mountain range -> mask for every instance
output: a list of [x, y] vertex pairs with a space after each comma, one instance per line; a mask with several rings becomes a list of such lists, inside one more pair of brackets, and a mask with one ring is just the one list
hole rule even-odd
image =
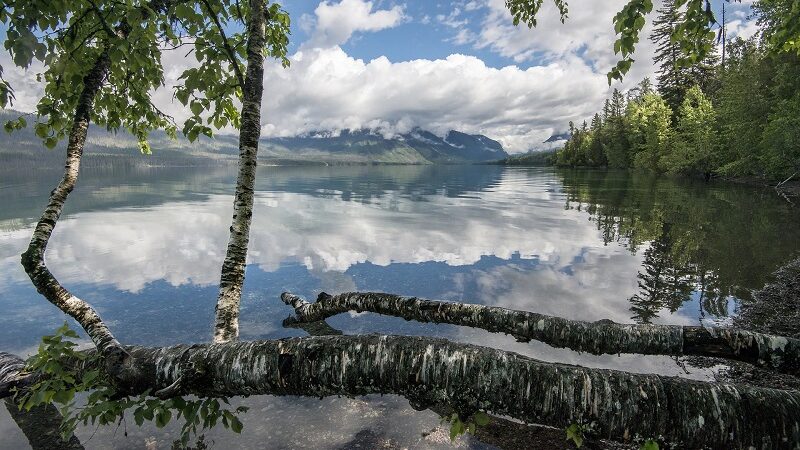
[[[258, 159], [268, 164], [461, 164], [503, 160], [509, 156], [500, 143], [483, 135], [468, 134], [452, 130], [443, 137], [417, 127], [407, 133], [388, 136], [372, 130], [343, 130], [337, 133], [317, 132], [294, 137], [261, 138]], [[217, 134], [213, 139], [202, 137], [193, 144], [182, 138], [171, 140], [162, 132], [153, 132], [150, 139], [153, 154], [147, 162], [158, 164], [167, 164], [179, 161], [192, 164], [214, 163], [223, 160], [235, 161], [238, 156], [238, 136]], [[16, 158], [33, 164], [37, 161], [63, 159], [63, 152], [46, 150], [30, 126], [12, 133], [0, 133], [0, 159], [5, 163]], [[140, 159], [149, 158], [138, 153], [135, 139], [127, 133], [112, 133], [98, 127], [91, 127], [85, 153], [88, 160], [111, 155]], [[2, 122], [16, 117], [15, 112], [1, 111], [0, 118]], [[58, 148], [63, 148], [65, 142], [61, 142]]]

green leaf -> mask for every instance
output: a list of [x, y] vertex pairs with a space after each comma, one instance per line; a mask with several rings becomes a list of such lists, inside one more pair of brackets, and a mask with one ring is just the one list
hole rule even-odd
[[642, 443], [641, 450], [659, 450], [659, 444], [655, 441], [651, 439], [647, 439], [643, 444]]
[[232, 417], [230, 420], [231, 429], [236, 433], [241, 433], [243, 426], [242, 422], [236, 417]]
[[167, 425], [171, 418], [172, 414], [170, 410], [166, 409], [159, 409], [155, 417], [155, 423], [158, 428], [162, 428]]
[[583, 434], [583, 427], [577, 423], [573, 423], [568, 427], [566, 429], [566, 440], [572, 440], [575, 444], [577, 448], [580, 448], [583, 444], [584, 439]]
[[191, 111], [193, 115], [198, 116], [202, 113], [203, 109], [204, 109], [202, 103], [197, 101], [193, 101], [190, 106]]
[[489, 424], [490, 420], [490, 416], [483, 412], [476, 412], [472, 417], [473, 421], [479, 426], [485, 426]]
[[137, 426], [142, 426], [142, 425], [144, 421], [144, 417], [142, 411], [142, 407], [138, 408], [134, 411], [134, 420]]

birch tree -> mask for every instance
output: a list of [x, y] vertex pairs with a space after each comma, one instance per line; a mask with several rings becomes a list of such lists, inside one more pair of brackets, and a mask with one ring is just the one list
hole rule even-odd
[[[50, 2], [16, 3], [4, 17], [20, 35], [12, 38], [13, 53], [28, 63], [39, 51], [49, 70], [37, 125], [47, 145], [69, 137], [66, 171], [36, 229], [22, 261], [33, 283], [48, 300], [74, 318], [95, 343], [95, 351], [78, 352], [54, 337], [25, 368], [17, 358], [0, 354], [0, 397], [21, 392], [30, 407], [47, 405], [52, 400], [70, 402], [76, 390], [92, 390], [90, 414], [104, 423], [112, 423], [132, 408], [135, 420], [169, 421], [171, 407], [180, 411], [189, 427], [202, 423], [199, 404], [221, 397], [255, 394], [321, 396], [390, 393], [404, 396], [417, 409], [446, 404], [466, 417], [479, 410], [561, 428], [574, 423], [597, 422], [600, 436], [626, 441], [639, 437], [655, 437], [680, 445], [787, 447], [800, 440], [800, 393], [728, 384], [710, 384], [653, 375], [641, 375], [547, 363], [499, 350], [424, 337], [390, 336], [322, 336], [269, 341], [235, 342], [252, 204], [265, 54], [285, 58], [288, 18], [277, 6], [254, 0], [246, 4], [207, 1], [145, 4], [76, 2], [60, 8], [51, 19], [34, 20], [38, 7], [46, 8]], [[214, 344], [157, 348], [121, 345], [89, 303], [74, 296], [53, 277], [44, 263], [44, 252], [67, 197], [76, 181], [89, 121], [114, 129], [126, 128], [139, 138], [141, 151], [149, 151], [145, 135], [154, 128], [178, 129], [150, 103], [147, 93], [162, 80], [157, 37], [179, 40], [182, 32], [196, 37], [194, 48], [201, 66], [185, 72], [175, 96], [193, 112], [182, 128], [190, 139], [213, 132], [211, 127], [241, 126], [239, 173], [230, 241], [221, 279]], [[517, 312], [489, 310], [470, 305], [451, 306], [400, 300], [395, 310], [406, 308], [413, 320], [448, 321], [468, 326], [495, 327], [523, 339], [536, 339], [605, 352], [625, 350], [640, 353], [686, 351], [687, 330], [641, 328], [603, 323], [596, 326]], [[696, 330], [700, 337], [724, 348], [720, 356], [759, 362], [780, 370], [792, 370], [797, 343], [791, 339], [750, 333]], [[65, 23], [76, 24], [77, 47], [68, 47], [55, 36], [22, 32], [60, 27]], [[240, 37], [226, 37], [227, 22], [239, 20], [247, 24]], [[315, 308], [301, 299], [286, 297], [302, 316]], [[139, 76], [143, 84], [131, 88], [123, 80]], [[436, 306], [440, 316], [431, 316], [419, 305]], [[234, 430], [241, 427], [227, 412], [222, 416]], [[376, 309], [387, 299], [373, 296]], [[362, 308], [369, 296], [347, 309]], [[72, 63], [72, 49], [84, 59]], [[94, 16], [94, 27], [80, 21]], [[191, 395], [202, 397], [199, 402], [183, 399]], [[241, 113], [236, 110], [236, 98], [241, 100]]]

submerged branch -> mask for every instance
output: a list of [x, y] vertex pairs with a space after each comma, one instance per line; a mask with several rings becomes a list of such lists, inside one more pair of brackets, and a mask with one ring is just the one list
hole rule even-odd
[[295, 309], [296, 315], [287, 319], [285, 323], [319, 321], [348, 311], [377, 313], [421, 322], [444, 323], [483, 329], [492, 332], [502, 332], [513, 336], [519, 341], [537, 340], [558, 348], [565, 348], [593, 354], [613, 354], [626, 353], [656, 355], [686, 355], [716, 357], [738, 360], [796, 375], [800, 374], [800, 340], [735, 329], [707, 328], [696, 326], [619, 324], [606, 320], [595, 322], [577, 321], [530, 312], [482, 305], [439, 301], [381, 293], [364, 293], [354, 292], [332, 296], [322, 293], [314, 304], [290, 293], [282, 293], [281, 300]]

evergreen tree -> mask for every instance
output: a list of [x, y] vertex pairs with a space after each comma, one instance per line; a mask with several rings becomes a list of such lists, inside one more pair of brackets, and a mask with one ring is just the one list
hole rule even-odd
[[606, 166], [608, 163], [603, 147], [602, 137], [603, 129], [603, 122], [601, 116], [596, 113], [592, 119], [590, 129], [591, 141], [588, 146], [588, 153], [587, 157], [589, 165], [597, 167]]
[[649, 39], [657, 45], [654, 61], [658, 67], [657, 74], [658, 91], [676, 115], [689, 87], [697, 85], [706, 93], [712, 93], [718, 88], [715, 73], [715, 67], [719, 59], [715, 49], [711, 50], [701, 62], [687, 66], [681, 65], [680, 61], [682, 56], [681, 43], [671, 39], [676, 28], [683, 20], [683, 16], [676, 4], [675, 0], [665, 0], [662, 7], [657, 12], [659, 16], [653, 21], [654, 29]]
[[674, 147], [673, 152], [664, 159], [665, 168], [670, 172], [675, 173], [693, 174], [697, 173], [701, 174], [708, 180], [719, 164], [719, 159], [717, 153], [717, 134], [715, 129], [716, 115], [712, 103], [703, 93], [699, 87], [695, 86], [688, 90], [679, 111], [677, 124], [678, 134]]
[[609, 166], [615, 168], [629, 168], [631, 159], [630, 149], [624, 115], [625, 107], [625, 100], [623, 95], [618, 89], [614, 89], [610, 102], [608, 104], [603, 146], [608, 162]]

